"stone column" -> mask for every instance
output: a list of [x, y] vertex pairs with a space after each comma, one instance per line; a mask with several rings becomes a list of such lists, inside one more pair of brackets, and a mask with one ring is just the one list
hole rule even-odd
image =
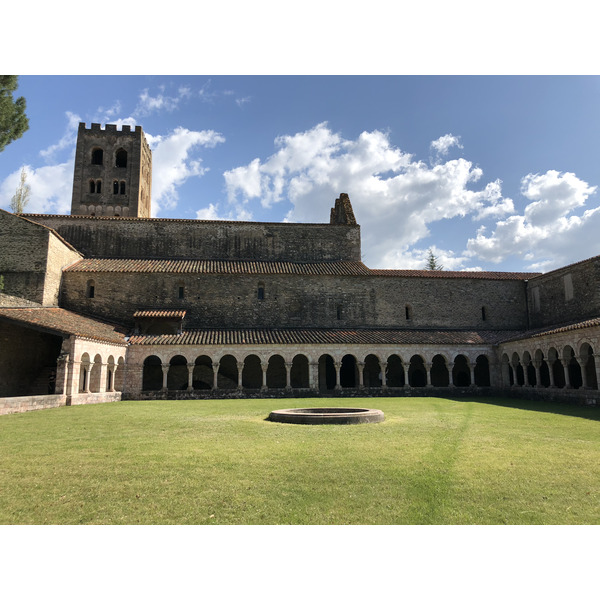
[[380, 364], [381, 374], [382, 390], [386, 390], [387, 388], [387, 379], [386, 375], [387, 367], [387, 361], [385, 362]]
[[426, 371], [426, 387], [433, 387], [431, 381], [431, 374], [432, 362], [424, 362], [424, 364]]
[[474, 364], [469, 360], [467, 360], [467, 364], [469, 368], [470, 372], [470, 386], [468, 387], [475, 387], [475, 364]]
[[530, 387], [528, 372], [528, 369], [529, 363], [524, 363], [523, 365], [524, 379], [524, 387]]
[[213, 381], [212, 390], [217, 390], [218, 388], [218, 379], [219, 363], [214, 363], [212, 364], [213, 376]]
[[571, 389], [570, 377], [569, 372], [568, 366], [570, 361], [566, 359], [560, 359], [561, 362], [563, 367], [565, 380], [565, 389]]
[[[115, 365], [111, 365], [107, 367], [107, 382], [109, 381], [109, 384], [106, 391], [111, 393], [115, 391], [114, 387], [115, 383], [114, 381], [115, 377], [115, 373], [116, 369]], [[110, 376], [109, 378], [108, 376], [109, 374]]]
[[536, 383], [535, 388], [540, 388], [542, 387], [541, 380], [541, 361], [538, 359], [533, 359], [532, 363], [534, 367], [536, 376]]
[[402, 364], [404, 372], [404, 376], [405, 380], [404, 388], [410, 388], [409, 377], [409, 371], [410, 363], [405, 363], [403, 360]]
[[359, 389], [362, 390], [365, 388], [364, 383], [364, 373], [365, 363], [363, 362], [357, 362], [357, 365], [359, 377]]
[[502, 385], [504, 387], [510, 387], [510, 366], [508, 362], [503, 362], [501, 363]]
[[101, 362], [99, 365], [99, 378], [98, 393], [105, 393], [107, 390], [106, 384], [107, 370], [107, 364]]
[[595, 389], [600, 389], [600, 361], [599, 361], [594, 358], [591, 359], [594, 360], [594, 363], [596, 375], [597, 388]]
[[555, 360], [548, 360], [549, 370], [550, 388], [555, 388], [555, 382], [554, 378], [553, 367]]
[[448, 386], [449, 388], [453, 388], [455, 387], [453, 379], [453, 372], [454, 362], [452, 361], [448, 361], [447, 366], [449, 380], [449, 384]]
[[163, 375], [163, 380], [162, 391], [166, 391], [167, 389], [167, 381], [168, 375], [169, 365], [162, 364], [161, 367], [162, 367]]
[[195, 366], [195, 364], [189, 364], [189, 362], [187, 366], [188, 370], [188, 384], [187, 391], [192, 391], [193, 389], [193, 373]]
[[341, 362], [334, 361], [334, 365], [336, 373], [336, 384], [334, 389], [337, 390], [341, 390], [340, 374], [341, 366]]
[[311, 390], [318, 390], [318, 362], [309, 362], [309, 386]]
[[582, 389], [589, 389], [588, 385], [586, 368], [589, 357], [575, 357], [580, 367], [582, 379]]
[[286, 390], [291, 390], [291, 371], [292, 363], [290, 362], [285, 362], [286, 374]]
[[513, 372], [513, 387], [517, 387], [519, 386], [518, 381], [518, 375], [517, 377], [518, 371], [518, 367], [519, 363], [518, 362], [516, 363], [511, 363], [511, 365]]
[[265, 391], [268, 389], [267, 384], [267, 377], [268, 363], [262, 363], [261, 361], [262, 378], [262, 382], [261, 391]]
[[238, 391], [243, 389], [242, 382], [242, 378], [244, 363], [239, 361], [236, 361], [237, 370], [238, 374], [238, 382], [237, 387]]

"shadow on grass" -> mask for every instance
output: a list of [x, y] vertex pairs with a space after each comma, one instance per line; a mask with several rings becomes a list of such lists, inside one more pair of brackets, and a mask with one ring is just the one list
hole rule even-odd
[[473, 402], [498, 406], [514, 408], [524, 410], [578, 417], [600, 422], [600, 407], [594, 406], [584, 406], [571, 404], [566, 402], [556, 401], [524, 399], [505, 397], [493, 397], [477, 396], [456, 398], [458, 397], [447, 396], [446, 399], [462, 403]]

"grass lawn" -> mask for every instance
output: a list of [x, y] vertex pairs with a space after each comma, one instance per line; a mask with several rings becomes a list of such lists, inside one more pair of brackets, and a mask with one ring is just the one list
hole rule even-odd
[[[0, 417], [0, 524], [600, 524], [600, 409], [579, 407], [503, 399], [455, 400], [436, 398], [362, 398], [354, 399], [307, 399], [129, 402], [59, 408]], [[387, 419], [381, 424], [351, 425], [299, 425], [274, 423], [264, 420], [272, 409], [317, 405], [370, 407], [383, 410]]]

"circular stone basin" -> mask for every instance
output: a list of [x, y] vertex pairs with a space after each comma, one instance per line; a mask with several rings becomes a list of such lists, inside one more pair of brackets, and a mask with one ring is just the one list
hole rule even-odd
[[364, 408], [329, 408], [316, 407], [318, 408], [301, 408], [276, 410], [271, 412], [268, 419], [272, 421], [278, 422], [300, 424], [350, 424], [373, 423], [382, 422], [384, 419], [384, 414], [381, 410]]

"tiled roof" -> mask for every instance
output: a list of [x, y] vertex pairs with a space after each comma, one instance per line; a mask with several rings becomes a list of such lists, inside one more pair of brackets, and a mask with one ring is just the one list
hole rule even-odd
[[71, 272], [169, 273], [222, 274], [287, 274], [310, 275], [369, 275], [370, 271], [362, 262], [344, 262], [297, 263], [281, 261], [208, 260], [116, 259], [83, 259], [65, 270]]
[[395, 277], [483, 279], [492, 280], [526, 280], [537, 274], [534, 273], [473, 272], [461, 271], [399, 270], [370, 269], [361, 262], [353, 261], [320, 262], [316, 263], [300, 263], [280, 261], [214, 260], [122, 259], [85, 258], [65, 270], [72, 272], [168, 273], [223, 274], [283, 274], [306, 275], [349, 275]]
[[133, 315], [134, 318], [179, 318], [183, 319], [186, 314], [186, 310], [137, 310]]
[[178, 334], [148, 335], [134, 335], [129, 340], [132, 345], [220, 345], [319, 344], [365, 344], [369, 345], [384, 344], [395, 344], [399, 345], [414, 344], [452, 345], [457, 344], [497, 344], [508, 336], [512, 337], [520, 333], [515, 331], [506, 332], [486, 331], [366, 329], [345, 330], [337, 329], [291, 329], [214, 329], [188, 330]]
[[380, 269], [370, 269], [372, 275], [392, 277], [411, 277], [430, 278], [475, 279], [498, 280], [529, 280], [540, 273], [513, 272], [468, 271], [443, 271], [421, 270], [402, 270]]
[[118, 344], [126, 345], [125, 335], [126, 331], [120, 327], [83, 316], [61, 308], [0, 308], [0, 319], [6, 319], [14, 322], [32, 326], [36, 328], [46, 330], [52, 333], [65, 334], [70, 334], [86, 338]]
[[600, 317], [583, 321], [559, 325], [555, 325], [522, 332], [504, 340], [504, 342], [515, 341], [525, 339], [566, 332], [598, 326], [600, 326]]

